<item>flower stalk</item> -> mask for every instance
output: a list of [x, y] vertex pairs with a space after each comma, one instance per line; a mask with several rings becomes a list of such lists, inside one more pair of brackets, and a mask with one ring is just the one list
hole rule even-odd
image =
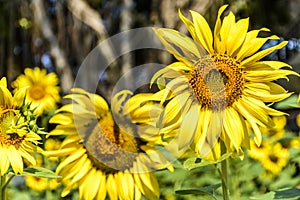
[[[228, 179], [228, 159], [223, 159], [225, 160], [221, 161], [221, 171], [220, 176], [221, 174], [222, 185], [223, 199], [225, 200], [229, 200], [229, 196]], [[223, 141], [221, 141], [221, 153], [222, 155], [226, 153], [226, 147]]]
[[0, 176], [0, 188], [1, 186], [0, 191], [0, 200], [6, 200], [6, 187], [7, 189], [6, 185], [7, 187], [6, 180], [5, 174], [4, 176]]

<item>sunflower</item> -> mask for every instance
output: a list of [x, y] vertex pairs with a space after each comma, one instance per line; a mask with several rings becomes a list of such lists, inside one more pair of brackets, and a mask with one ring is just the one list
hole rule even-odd
[[275, 116], [273, 117], [272, 117], [274, 124], [274, 126], [270, 128], [260, 127], [262, 134], [266, 135], [269, 139], [270, 140], [278, 140], [283, 138], [285, 134], [286, 130], [285, 129], [286, 123], [287, 125], [287, 120], [286, 116]]
[[[42, 192], [48, 189], [50, 190], [54, 190], [58, 188], [61, 184], [60, 180], [58, 179], [50, 179], [36, 176], [32, 176], [28, 175], [30, 176], [25, 176], [24, 179], [26, 186], [33, 190], [37, 191]], [[36, 162], [36, 166], [38, 167], [51, 168], [49, 167], [55, 163], [50, 163], [50, 161], [46, 161], [45, 157], [43, 155], [39, 154], [34, 154], [34, 155]], [[29, 167], [33, 167], [31, 166], [29, 165]], [[45, 150], [47, 150], [46, 147]]]
[[[71, 99], [72, 103], [67, 104], [60, 108], [49, 122], [57, 124], [56, 128], [49, 135], [67, 135], [62, 144], [59, 150], [44, 152], [49, 156], [58, 156], [64, 158], [57, 167], [56, 172], [62, 176], [62, 181], [66, 186], [62, 193], [63, 197], [69, 194], [72, 189], [79, 188], [79, 193], [80, 199], [105, 199], [108, 193], [109, 199], [140, 199], [143, 195], [148, 199], [153, 199], [158, 198], [160, 193], [158, 183], [155, 176], [151, 171], [160, 165], [160, 161], [164, 162], [163, 157], [156, 153], [154, 149], [149, 146], [139, 138], [136, 127], [130, 123], [131, 119], [126, 114], [122, 114], [124, 102], [126, 95], [120, 94], [116, 95], [113, 99], [112, 112], [104, 99], [98, 95], [90, 93], [78, 88], [72, 88], [72, 94], [65, 96], [66, 99]], [[154, 162], [149, 158], [155, 158]]]
[[269, 29], [264, 28], [257, 30], [248, 31], [249, 22], [248, 18], [236, 21], [235, 15], [231, 12], [221, 20], [221, 16], [228, 5], [224, 5], [219, 10], [213, 34], [203, 15], [191, 10], [192, 21], [185, 17], [179, 12], [179, 16], [186, 26], [192, 38], [188, 37], [173, 29], [162, 28], [154, 29], [155, 33], [165, 47], [178, 61], [171, 64], [160, 70], [152, 77], [151, 84], [156, 82], [160, 90], [152, 98], [161, 102], [165, 106], [165, 110], [158, 124], [161, 128], [161, 134], [168, 134], [168, 131], [179, 128], [177, 137], [179, 149], [192, 144], [193, 148], [201, 158], [205, 156], [216, 146], [219, 150], [220, 139], [224, 142], [228, 152], [238, 152], [238, 155], [243, 155], [242, 147], [250, 148], [250, 133], [254, 132], [254, 142], [259, 146], [262, 140], [261, 132], [259, 127], [269, 127], [274, 124], [270, 116], [280, 116], [285, 114], [266, 105], [268, 103], [280, 101], [292, 95], [282, 87], [272, 81], [282, 78], [288, 79], [287, 75], [298, 74], [282, 67], [292, 67], [285, 63], [278, 61], [262, 61], [264, 57], [286, 45], [286, 41], [264, 50], [260, 50], [263, 44], [270, 39], [280, 39], [274, 35], [262, 38], [257, 35], [263, 31], [268, 33]]
[[48, 189], [51, 190], [56, 190], [61, 184], [59, 179], [50, 179], [33, 176], [26, 176], [25, 178], [25, 182], [26, 186], [33, 190], [37, 191], [42, 192]]
[[297, 114], [296, 119], [296, 123], [299, 128], [300, 128], [300, 114]]
[[52, 72], [47, 75], [46, 69], [41, 69], [37, 67], [33, 69], [29, 68], [24, 69], [24, 74], [17, 77], [17, 79], [12, 83], [12, 87], [15, 88], [13, 92], [15, 93], [19, 90], [26, 87], [27, 89], [27, 102], [31, 102], [36, 114], [41, 115], [44, 111], [48, 111], [52, 109], [55, 109], [56, 105], [60, 100], [60, 94], [59, 96], [60, 89], [58, 86], [59, 80], [56, 74]]
[[275, 174], [277, 174], [282, 171], [283, 168], [287, 165], [289, 156], [289, 150], [285, 148], [282, 147], [281, 143], [277, 142], [273, 144], [267, 141], [263, 141], [264, 145], [258, 148], [252, 143], [254, 145], [250, 145], [254, 148], [248, 151], [250, 157], [259, 161], [268, 173]]
[[41, 140], [40, 136], [36, 134], [40, 131], [36, 124], [36, 117], [28, 107], [28, 105], [24, 104], [25, 90], [20, 90], [14, 94], [14, 97], [7, 88], [7, 82], [5, 77], [0, 80], [0, 148], [0, 153], [1, 157], [0, 162], [0, 175], [3, 176], [8, 172], [10, 167], [15, 174], [22, 174], [24, 166], [23, 159], [33, 165], [37, 164], [35, 160], [31, 153], [38, 150], [37, 149], [38, 140]]

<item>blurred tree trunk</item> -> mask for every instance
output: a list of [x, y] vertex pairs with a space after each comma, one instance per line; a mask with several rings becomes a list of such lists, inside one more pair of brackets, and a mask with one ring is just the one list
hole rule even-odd
[[16, 14], [14, 8], [17, 6], [15, 1], [9, 1], [9, 8], [8, 6], [9, 12], [9, 26], [8, 45], [8, 49], [7, 68], [7, 79], [8, 83], [11, 83], [15, 78], [18, 73], [18, 69], [16, 65], [16, 63], [14, 59], [14, 53], [15, 39], [16, 37], [15, 32], [15, 28]]
[[47, 17], [45, 9], [42, 0], [32, 0], [32, 7], [34, 15], [35, 24], [40, 28], [40, 30], [45, 38], [48, 42], [50, 47], [50, 54], [53, 56], [55, 63], [56, 68], [61, 80], [61, 85], [62, 91], [64, 94], [68, 93], [71, 88], [73, 85], [74, 80], [73, 79], [72, 72], [64, 51], [60, 47], [56, 37], [53, 32], [49, 19]]
[[[131, 29], [132, 29], [133, 17], [132, 11], [133, 7], [133, 1], [131, 0], [123, 0], [122, 5], [122, 10], [120, 18], [120, 32], [127, 31]], [[130, 86], [135, 89], [136, 88], [135, 83], [133, 80], [131, 68], [134, 67], [133, 58], [133, 52], [127, 52], [129, 53], [123, 55], [122, 58], [122, 63], [121, 67], [122, 71], [122, 75], [126, 74], [124, 86], [129, 89]], [[121, 41], [121, 47], [122, 51], [130, 51], [131, 49], [130, 39], [128, 38], [129, 34], [124, 34], [124, 36]]]
[[[76, 77], [76, 85], [81, 87], [91, 92], [96, 92], [95, 84], [99, 83], [99, 76], [100, 68], [104, 68], [109, 66], [109, 80], [110, 84], [109, 87], [101, 91], [106, 98], [109, 99], [113, 86], [114, 85], [110, 83], [115, 83], [118, 79], [118, 76], [115, 76], [120, 72], [115, 62], [109, 63], [111, 60], [115, 60], [116, 56], [115, 55], [114, 49], [112, 45], [109, 40], [103, 43], [100, 42], [108, 39], [109, 36], [105, 27], [104, 27], [102, 18], [99, 12], [95, 10], [88, 4], [82, 0], [67, 0], [68, 8], [75, 17], [94, 30], [98, 37], [99, 44], [101, 44], [101, 48], [95, 49], [100, 52], [96, 53], [102, 58], [95, 58], [90, 60], [86, 66], [82, 66], [90, 72], [85, 76], [80, 75]], [[96, 62], [100, 60], [102, 61], [102, 63]]]

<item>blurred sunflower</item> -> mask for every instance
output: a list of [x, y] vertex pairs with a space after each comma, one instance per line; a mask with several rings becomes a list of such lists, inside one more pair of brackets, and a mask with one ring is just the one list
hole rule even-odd
[[250, 145], [254, 148], [248, 151], [250, 157], [259, 161], [266, 170], [269, 173], [273, 174], [277, 174], [282, 171], [283, 168], [287, 165], [289, 156], [289, 150], [285, 148], [282, 147], [281, 143], [277, 142], [273, 144], [268, 141], [264, 141], [263, 143], [264, 145], [263, 146], [258, 148], [252, 143], [254, 145]]
[[48, 189], [50, 190], [54, 190], [58, 188], [61, 184], [60, 180], [58, 179], [49, 179], [40, 177], [32, 176], [25, 176], [25, 183], [30, 189], [35, 190], [41, 192], [42, 192]]
[[[61, 184], [61, 181], [58, 179], [51, 179], [35, 176], [30, 176], [30, 175], [24, 177], [26, 186], [33, 190], [35, 190], [41, 192], [42, 192], [48, 189], [49, 190], [54, 190], [58, 188]], [[36, 162], [36, 166], [38, 167], [51, 168], [50, 164], [48, 160], [46, 160], [45, 156], [44, 156], [40, 154], [34, 154], [34, 155]], [[29, 164], [28, 167], [34, 167]], [[46, 147], [45, 150], [47, 150]]]
[[35, 165], [36, 161], [31, 153], [38, 150], [37, 149], [38, 140], [41, 140], [40, 136], [37, 134], [40, 130], [36, 124], [36, 117], [24, 102], [25, 94], [25, 90], [20, 90], [14, 94], [14, 97], [7, 88], [7, 82], [5, 77], [0, 80], [0, 156], [1, 154], [0, 163], [0, 175], [2, 176], [6, 174], [11, 166], [14, 173], [21, 174], [23, 171], [24, 166], [23, 159], [33, 165]]
[[265, 155], [268, 150], [270, 147], [270, 143], [266, 140], [262, 141], [261, 145], [258, 148], [257, 146], [253, 140], [251, 140], [250, 145], [250, 149], [248, 149], [248, 154], [250, 158], [257, 160], [261, 160], [265, 158]]
[[296, 123], [299, 128], [300, 128], [300, 114], [297, 114], [296, 119]]
[[24, 74], [18, 76], [16, 80], [12, 83], [12, 87], [15, 88], [13, 92], [16, 93], [19, 89], [28, 88], [26, 93], [27, 97], [27, 102], [32, 102], [32, 107], [35, 111], [36, 114], [41, 115], [45, 111], [52, 110], [50, 109], [55, 109], [56, 105], [60, 100], [60, 94], [59, 96], [60, 89], [58, 86], [59, 80], [56, 74], [52, 72], [47, 75], [46, 69], [41, 69], [37, 67], [33, 69], [29, 68], [24, 69]]
[[262, 31], [270, 31], [265, 28], [248, 32], [249, 22], [248, 18], [236, 21], [235, 15], [231, 12], [221, 20], [221, 16], [228, 5], [224, 5], [219, 10], [213, 33], [203, 16], [194, 11], [190, 11], [194, 21], [189, 20], [179, 12], [179, 16], [186, 26], [193, 39], [188, 37], [173, 29], [160, 28], [153, 30], [165, 47], [178, 61], [171, 64], [157, 72], [153, 77], [151, 83], [156, 82], [161, 91], [153, 95], [154, 100], [158, 99], [166, 108], [157, 124], [162, 127], [161, 133], [165, 134], [170, 130], [180, 127], [177, 137], [179, 150], [190, 144], [200, 157], [206, 156], [217, 145], [216, 149], [220, 149], [219, 136], [225, 144], [228, 152], [238, 152], [239, 156], [243, 154], [241, 147], [250, 148], [249, 134], [253, 131], [255, 144], [259, 146], [262, 140], [261, 132], [258, 126], [269, 127], [274, 124], [270, 116], [280, 116], [285, 114], [268, 106], [265, 102], [278, 102], [292, 95], [282, 87], [272, 81], [282, 78], [288, 79], [286, 75], [299, 75], [295, 72], [281, 68], [291, 66], [281, 61], [262, 61], [261, 59], [286, 45], [286, 41], [264, 50], [259, 50], [268, 39], [280, 39], [274, 35], [262, 38], [257, 35]]
[[[105, 199], [108, 193], [109, 199], [141, 199], [143, 194], [148, 199], [153, 199], [158, 198], [160, 193], [158, 183], [155, 176], [150, 171], [156, 168], [156, 164], [160, 165], [160, 161], [164, 162], [162, 157], [155, 153], [153, 149], [140, 140], [135, 126], [129, 125], [131, 120], [124, 115], [118, 116], [123, 112], [121, 108], [124, 104], [126, 95], [118, 94], [113, 98], [112, 113], [104, 99], [98, 95], [89, 93], [81, 89], [77, 88], [72, 90], [73, 93], [64, 97], [72, 100], [72, 103], [63, 105], [49, 122], [57, 124], [56, 128], [49, 135], [67, 135], [62, 144], [59, 150], [45, 152], [49, 156], [60, 156], [65, 157], [57, 167], [56, 172], [61, 175], [66, 186], [62, 193], [62, 197], [68, 195], [72, 189], [79, 188], [79, 193], [80, 199]], [[113, 114], [118, 119], [118, 123], [113, 119]], [[155, 158], [155, 162], [151, 161], [150, 157]]]
[[269, 140], [275, 141], [283, 138], [285, 134], [286, 130], [285, 131], [285, 127], [287, 124], [287, 120], [286, 116], [274, 116], [273, 118], [272, 116], [273, 123], [274, 121], [274, 126], [270, 128], [262, 127], [260, 127], [262, 133], [266, 135], [267, 136]]

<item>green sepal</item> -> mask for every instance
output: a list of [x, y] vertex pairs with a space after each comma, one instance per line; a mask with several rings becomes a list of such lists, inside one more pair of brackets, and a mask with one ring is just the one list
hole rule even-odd
[[189, 170], [196, 168], [219, 163], [224, 160], [228, 158], [233, 154], [231, 153], [227, 153], [225, 154], [224, 154], [216, 161], [201, 160], [201, 159], [196, 157], [187, 159], [184, 163], [183, 166], [185, 168]]
[[217, 199], [214, 195], [215, 190], [219, 188], [221, 185], [221, 183], [218, 183], [218, 184], [207, 186], [195, 189], [189, 189], [175, 190], [176, 194], [185, 195], [193, 194], [196, 195], [200, 196], [206, 199], [211, 200], [209, 199], [215, 200]]
[[33, 168], [26, 168], [24, 169], [22, 174], [18, 174], [17, 176], [32, 176], [46, 178], [60, 178], [62, 177], [57, 175], [57, 174], [50, 170], [45, 168], [39, 167], [35, 167]]

